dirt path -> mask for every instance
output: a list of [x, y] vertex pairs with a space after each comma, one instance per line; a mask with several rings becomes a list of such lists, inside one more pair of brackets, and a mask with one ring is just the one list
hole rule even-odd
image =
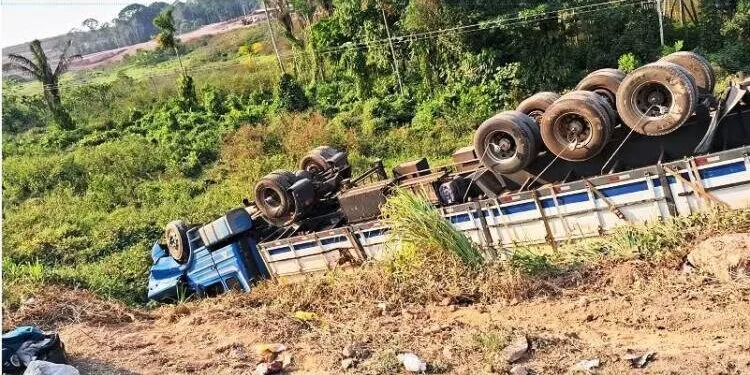
[[[507, 373], [509, 367], [499, 353], [510, 337], [521, 332], [532, 341], [532, 351], [521, 363], [537, 374], [569, 373], [571, 366], [584, 359], [599, 359], [601, 364], [595, 374], [750, 374], [750, 281], [719, 283], [707, 277], [670, 270], [657, 270], [642, 276], [630, 262], [615, 267], [596, 285], [563, 291], [556, 296], [487, 306], [403, 306], [380, 314], [377, 306], [353, 307], [341, 316], [322, 316], [317, 323], [300, 322], [291, 317], [292, 313], [261, 306], [251, 306], [243, 295], [232, 295], [159, 310], [153, 314], [156, 319], [106, 325], [87, 323], [69, 325], [61, 328], [61, 334], [76, 365], [86, 374], [251, 374], [257, 360], [252, 345], [267, 342], [284, 342], [293, 358], [292, 374], [340, 374], [341, 349], [348, 342], [366, 342], [371, 354], [348, 373], [392, 373], [400, 371], [394, 360], [396, 350], [413, 351], [442, 373], [460, 374]], [[629, 349], [636, 352], [655, 351], [657, 356], [642, 369], [632, 369], [623, 356]]]

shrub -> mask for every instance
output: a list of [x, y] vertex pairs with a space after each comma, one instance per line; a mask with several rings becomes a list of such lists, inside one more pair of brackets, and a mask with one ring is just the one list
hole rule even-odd
[[641, 64], [637, 57], [632, 53], [627, 53], [620, 56], [618, 60], [618, 68], [625, 73], [629, 73], [639, 67]]
[[289, 74], [282, 75], [278, 86], [277, 95], [277, 99], [280, 103], [280, 107], [288, 111], [296, 112], [308, 109], [309, 103], [303, 89], [295, 79]]

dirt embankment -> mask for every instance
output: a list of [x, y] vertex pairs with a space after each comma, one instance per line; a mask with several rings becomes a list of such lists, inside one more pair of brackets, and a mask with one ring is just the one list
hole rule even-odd
[[[289, 374], [379, 374], [404, 373], [396, 358], [397, 351], [411, 351], [427, 362], [429, 372], [457, 374], [508, 373], [511, 368], [501, 353], [513, 336], [525, 335], [531, 344], [530, 350], [517, 362], [534, 374], [572, 373], [572, 367], [583, 360], [599, 360], [590, 373], [608, 374], [750, 374], [750, 280], [744, 277], [726, 283], [704, 274], [679, 270], [678, 264], [654, 264], [633, 260], [606, 265], [585, 276], [579, 285], [525, 300], [514, 300], [488, 305], [386, 305], [378, 301], [365, 301], [341, 307], [337, 314], [321, 313], [306, 321], [295, 318], [293, 311], [266, 305], [247, 294], [234, 294], [145, 312], [127, 309], [110, 304], [86, 305], [92, 296], [88, 294], [57, 296], [55, 312], [65, 308], [79, 318], [59, 324], [59, 331], [76, 366], [86, 374], [252, 374], [259, 359], [252, 347], [257, 343], [285, 343], [292, 358]], [[346, 371], [341, 368], [343, 347], [357, 343], [366, 352]], [[642, 368], [636, 369], [624, 357], [629, 353], [640, 353], [655, 352]], [[21, 320], [44, 322], [42, 315], [28, 315]], [[51, 306], [48, 296], [41, 296], [33, 303]]]

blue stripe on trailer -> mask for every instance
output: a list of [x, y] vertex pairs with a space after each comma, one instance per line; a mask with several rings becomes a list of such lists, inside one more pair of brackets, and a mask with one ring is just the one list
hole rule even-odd
[[271, 249], [268, 250], [268, 254], [272, 256], [281, 254], [292, 251], [290, 250], [292, 249], [288, 246], [284, 246], [286, 247], [282, 247]]
[[382, 228], [378, 229], [362, 232], [362, 235], [366, 238], [376, 237], [384, 234], [388, 231], [387, 230], [386, 228]]
[[526, 203], [516, 204], [511, 206], [501, 207], [502, 213], [506, 215], [524, 212], [537, 209], [534, 202], [528, 202]]
[[[702, 179], [724, 176], [731, 174], [745, 172], [747, 169], [743, 160], [736, 162], [715, 167], [710, 167], [700, 171], [700, 175]], [[640, 181], [621, 185], [618, 185], [600, 189], [604, 196], [611, 197], [643, 191], [648, 190], [648, 185], [646, 181]], [[503, 214], [512, 214], [536, 210], [535, 202], [527, 202], [500, 208]], [[588, 195], [585, 193], [577, 193], [558, 197], [558, 201], [559, 205], [563, 205], [583, 202], [588, 200]], [[540, 201], [542, 208], [551, 208], [555, 206], [552, 198], [547, 198]], [[676, 183], [676, 178], [668, 175], [667, 179], [670, 185]], [[654, 186], [659, 187], [661, 183], [658, 178], [653, 179]], [[689, 179], [688, 173], [681, 173], [684, 178]], [[498, 216], [494, 209], [493, 214]]]
[[292, 245], [294, 246], [295, 250], [302, 250], [314, 247], [317, 244], [313, 241], [297, 244]]
[[471, 220], [471, 216], [467, 213], [463, 213], [465, 214], [461, 214], [448, 217], [449, 221], [453, 224], [455, 224], [467, 222]]
[[633, 193], [648, 190], [648, 185], [646, 181], [637, 182], [614, 186], [600, 189], [600, 190], [604, 196], [609, 197]]
[[747, 170], [744, 161], [740, 161], [724, 165], [716, 168], [708, 168], [699, 172], [702, 179], [710, 178], [714, 177], [718, 177], [730, 174], [743, 172]]
[[321, 239], [321, 243], [322, 245], [326, 245], [343, 242], [347, 241], [346, 236], [341, 235], [343, 236], [338, 236], [329, 238]]

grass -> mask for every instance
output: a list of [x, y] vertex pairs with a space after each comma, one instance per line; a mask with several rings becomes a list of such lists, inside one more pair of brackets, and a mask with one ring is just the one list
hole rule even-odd
[[433, 249], [433, 251], [449, 251], [453, 253], [466, 265], [470, 267], [477, 267], [483, 263], [484, 259], [474, 243], [443, 218], [438, 210], [424, 197], [408, 191], [397, 191], [395, 195], [389, 198], [387, 202], [382, 208], [383, 222], [390, 227], [392, 236], [417, 248], [426, 249]]

